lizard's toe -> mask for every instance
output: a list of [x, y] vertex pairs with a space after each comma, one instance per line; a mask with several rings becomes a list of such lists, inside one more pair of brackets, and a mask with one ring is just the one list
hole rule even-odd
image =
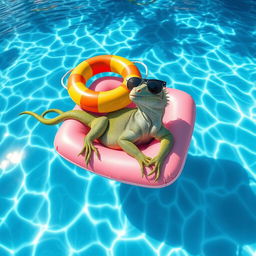
[[100, 159], [100, 155], [98, 149], [93, 145], [92, 144], [92, 149], [95, 153], [96, 154], [98, 159]]

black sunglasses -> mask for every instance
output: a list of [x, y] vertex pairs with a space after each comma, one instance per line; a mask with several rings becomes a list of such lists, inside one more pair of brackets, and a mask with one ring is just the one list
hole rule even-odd
[[137, 77], [132, 77], [128, 79], [127, 84], [127, 88], [130, 90], [134, 89], [133, 88], [138, 86], [143, 83], [146, 83], [148, 90], [153, 94], [157, 94], [161, 92], [164, 86], [165, 88], [166, 86], [166, 82], [164, 81], [159, 80], [155, 79], [144, 79]]

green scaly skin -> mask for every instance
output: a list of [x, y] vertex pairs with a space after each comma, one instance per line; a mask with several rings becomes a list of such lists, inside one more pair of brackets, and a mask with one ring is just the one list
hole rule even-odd
[[[48, 125], [53, 125], [68, 119], [74, 119], [79, 121], [90, 127], [90, 130], [84, 139], [84, 146], [79, 154], [84, 155], [86, 164], [87, 166], [93, 151], [99, 158], [99, 153], [93, 142], [96, 138], [102, 144], [107, 147], [115, 149], [121, 149], [138, 161], [141, 169], [142, 177], [145, 175], [145, 167], [148, 166], [152, 167], [151, 171], [147, 176], [155, 174], [155, 182], [159, 178], [162, 165], [165, 159], [172, 148], [174, 142], [173, 137], [169, 130], [164, 127], [162, 120], [165, 108], [167, 104], [167, 95], [164, 89], [158, 94], [153, 94], [148, 91], [146, 83], [132, 89], [129, 96], [132, 101], [136, 104], [137, 108], [133, 109], [123, 109], [109, 113], [105, 116], [99, 117], [81, 110], [73, 110], [65, 112], [57, 109], [50, 109], [44, 112], [40, 115], [30, 111], [26, 111], [19, 114], [27, 114], [31, 115], [41, 122]], [[137, 146], [141, 144], [150, 142], [154, 138], [160, 141], [160, 149], [158, 153], [155, 157], [151, 158], [142, 153]], [[54, 112], [59, 114], [57, 117], [50, 119], [43, 118], [48, 112]]]

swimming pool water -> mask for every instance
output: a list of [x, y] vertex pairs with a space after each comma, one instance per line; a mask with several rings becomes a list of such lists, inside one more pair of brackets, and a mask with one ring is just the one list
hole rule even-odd
[[[22, 0], [10, 1], [0, 1], [1, 18], [0, 23], [0, 198], [0, 256], [24, 256], [103, 255], [167, 255], [171, 256], [202, 255], [211, 256], [256, 255], [256, 87], [256, 52], [256, 5], [255, 1], [199, 0], [153, 1], [150, 5], [145, 1], [64, 1]], [[197, 107], [196, 123], [186, 164], [181, 176], [173, 185], [160, 189], [148, 189], [123, 184], [100, 177], [79, 168], [60, 157], [53, 148], [53, 140], [59, 126], [46, 126], [29, 117], [19, 117], [18, 113], [28, 110], [40, 113], [49, 108], [58, 108], [65, 111], [73, 108], [74, 104], [60, 83], [62, 75], [85, 59], [102, 54], [113, 54], [147, 63], [150, 77], [167, 81], [168, 86], [186, 91], [193, 96]]]

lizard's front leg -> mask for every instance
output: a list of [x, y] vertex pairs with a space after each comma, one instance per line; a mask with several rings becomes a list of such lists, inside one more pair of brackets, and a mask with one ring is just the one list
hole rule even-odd
[[99, 159], [99, 153], [97, 149], [93, 144], [93, 140], [94, 140], [100, 137], [106, 130], [108, 126], [108, 118], [104, 116], [102, 116], [92, 120], [92, 122], [88, 124], [91, 128], [91, 129], [85, 137], [84, 140], [84, 145], [81, 151], [78, 155], [84, 154], [85, 158], [86, 166], [88, 166], [89, 161], [91, 157], [92, 152], [94, 151]]
[[158, 132], [155, 137], [158, 140], [160, 140], [160, 149], [158, 154], [153, 158], [151, 160], [149, 164], [150, 165], [154, 165], [153, 169], [152, 170], [148, 175], [149, 176], [155, 173], [155, 181], [157, 181], [160, 175], [161, 168], [164, 161], [167, 156], [171, 150], [173, 146], [174, 142], [173, 136], [168, 129], [166, 129], [163, 125], [160, 130]]
[[141, 169], [142, 177], [144, 176], [145, 172], [144, 168], [149, 165], [151, 158], [143, 154], [139, 149], [133, 142], [135, 138], [135, 134], [131, 133], [122, 136], [118, 139], [118, 143], [121, 148], [128, 154], [133, 157], [137, 160], [139, 164]]

